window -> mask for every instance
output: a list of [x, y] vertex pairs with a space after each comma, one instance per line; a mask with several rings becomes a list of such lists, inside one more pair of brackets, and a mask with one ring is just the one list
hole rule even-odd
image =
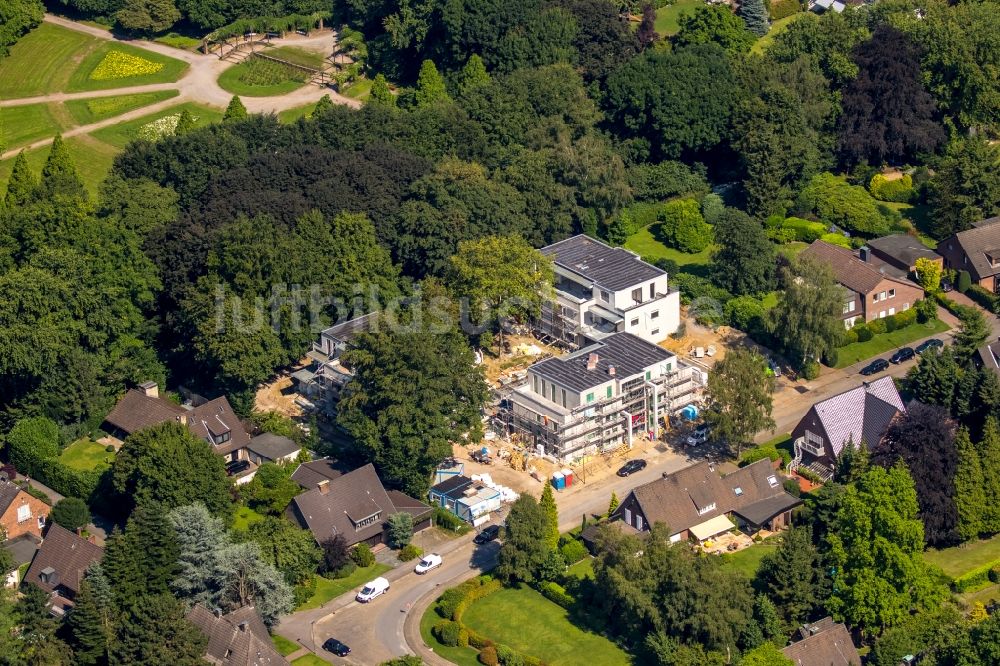
[[541, 423], [542, 421], [542, 417], [540, 414], [536, 414], [536, 422]]
[[895, 296], [895, 289], [890, 289], [888, 292], [888, 297], [890, 298], [894, 298]]
[[742, 488], [743, 487], [738, 486], [734, 488], [734, 491], [736, 495], [737, 496], [742, 496], [744, 492]]
[[646, 380], [650, 380], [651, 378], [651, 371], [647, 370], [645, 373], [645, 378]]
[[368, 517], [361, 520], [355, 524], [355, 529], [358, 530], [369, 525], [373, 524], [379, 520], [380, 512]]
[[775, 475], [771, 475], [766, 478], [771, 488], [774, 488], [778, 486], [778, 482], [776, 477]]
[[879, 316], [880, 319], [886, 317], [886, 311], [880, 311]]
[[653, 320], [658, 318], [659, 316], [659, 311], [655, 311], [650, 314], [650, 319]]
[[17, 522], [20, 523], [24, 522], [30, 519], [31, 515], [30, 505], [23, 505], [18, 507], [17, 514]]
[[631, 511], [628, 509], [624, 509], [624, 514], [625, 522], [630, 525], [631, 525]]
[[854, 299], [850, 299], [852, 300], [846, 302], [843, 310], [843, 314], [847, 314], [852, 311], [853, 311], [855, 307], [855, 303]]
[[639, 323], [639, 319], [637, 318], [633, 318], [630, 322], [630, 327], [634, 327], [632, 328], [638, 327]]
[[556, 387], [553, 383], [550, 388], [551, 388], [550, 393], [550, 398], [552, 402], [556, 402]]
[[561, 389], [561, 403], [563, 407], [566, 407], [567, 403], [567, 397], [565, 389]]
[[903, 310], [905, 311], [909, 309], [910, 308], [910, 304], [907, 302], [908, 303], [904, 303]]
[[601, 299], [605, 302], [609, 302], [610, 300], [610, 296], [609, 292], [602, 290], [601, 289], [600, 296], [601, 294]]
[[887, 292], [885, 291], [881, 291], [880, 294], [879, 299], [881, 300], [885, 300], [887, 297]]
[[589, 402], [587, 403], [593, 402], [595, 398], [595, 394], [592, 392], [586, 395], [586, 402]]
[[642, 515], [636, 514], [635, 528], [640, 531], [642, 531], [644, 527], [644, 521]]
[[537, 394], [541, 392], [539, 378], [536, 376], [532, 376], [533, 388], [534, 392]]
[[659, 334], [659, 330], [658, 328], [650, 331], [650, 335], [653, 336], [655, 336]]
[[888, 312], [889, 316], [891, 316], [895, 314], [895, 308], [890, 308]]
[[633, 290], [631, 295], [632, 299], [635, 303], [642, 303], [642, 288], [638, 288]]
[[214, 443], [218, 445], [229, 441], [231, 437], [231, 433], [227, 431], [223, 434], [214, 436], [213, 439]]
[[649, 286], [649, 297], [651, 300], [655, 298], [655, 283], [650, 283]]
[[47, 519], [43, 516], [38, 516], [37, 521], [37, 526], [39, 530], [43, 530], [45, 526], [46, 520]]
[[698, 510], [699, 515], [703, 515], [715, 509], [716, 507], [716, 503], [712, 503]]
[[613, 396], [613, 387], [609, 385], [607, 388], [607, 398], [612, 398]]

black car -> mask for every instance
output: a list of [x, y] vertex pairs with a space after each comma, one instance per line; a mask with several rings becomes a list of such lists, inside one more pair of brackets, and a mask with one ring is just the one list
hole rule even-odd
[[323, 644], [323, 649], [336, 655], [342, 657], [347, 656], [351, 651], [350, 647], [338, 640], [333, 638], [328, 638]]
[[889, 368], [890, 366], [889, 362], [884, 359], [880, 358], [874, 360], [860, 371], [860, 374], [867, 376], [881, 372]]
[[500, 531], [500, 527], [497, 525], [490, 525], [485, 528], [473, 538], [474, 543], [481, 545], [496, 539], [499, 535]]
[[915, 350], [917, 354], [922, 354], [926, 351], [933, 348], [943, 348], [944, 344], [942, 340], [935, 338], [931, 338], [918, 345]]
[[246, 460], [237, 460], [228, 462], [225, 467], [226, 474], [230, 476], [237, 474], [250, 468], [250, 462]]
[[626, 477], [643, 469], [647, 466], [647, 462], [642, 459], [628, 460], [617, 472], [618, 477]]
[[895, 352], [890, 359], [893, 364], [898, 364], [914, 358], [915, 352], [913, 348], [909, 347], [903, 347]]

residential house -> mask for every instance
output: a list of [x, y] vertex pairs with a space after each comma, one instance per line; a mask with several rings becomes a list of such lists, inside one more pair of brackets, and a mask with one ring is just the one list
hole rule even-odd
[[614, 248], [585, 235], [578, 235], [540, 249], [542, 253], [552, 259], [555, 273], [554, 299], [544, 305], [537, 324], [542, 334], [574, 347], [582, 347], [619, 332], [628, 332], [650, 342], [659, 342], [676, 331], [680, 323], [680, 294], [676, 289], [670, 290], [666, 272], [643, 261], [635, 254], [622, 248]]
[[103, 555], [103, 548], [57, 524], [52, 524], [46, 532], [45, 537], [25, 575], [25, 582], [33, 584], [50, 594], [50, 610], [54, 615], [61, 616], [73, 606], [73, 601], [79, 592], [86, 570], [92, 563], [100, 561]]
[[319, 478], [314, 486], [295, 497], [286, 511], [288, 517], [313, 533], [318, 544], [338, 534], [343, 535], [351, 546], [362, 542], [372, 546], [384, 543], [388, 517], [396, 513], [408, 513], [413, 516], [414, 532], [430, 527], [432, 511], [428, 505], [397, 491], [386, 491], [372, 465], [368, 464], [353, 471], [329, 479], [314, 467], [300, 468], [292, 475], [301, 486], [303, 478], [313, 475]]
[[872, 448], [881, 442], [895, 417], [906, 410], [892, 377], [886, 376], [871, 382], [864, 382], [859, 386], [814, 404], [791, 432], [795, 455], [791, 468], [806, 467], [824, 479], [832, 478], [838, 458], [847, 444], [857, 445], [863, 441]]
[[853, 643], [849, 632], [843, 623], [835, 623], [831, 617], [827, 617], [814, 623], [803, 625], [792, 638], [792, 643], [782, 649], [782, 653], [797, 666], [860, 666], [862, 662], [859, 654]]
[[333, 481], [343, 475], [345, 469], [333, 458], [322, 458], [299, 464], [292, 474], [291, 479], [296, 482], [304, 489], [308, 490], [316, 487], [323, 480]]
[[978, 368], [985, 368], [990, 370], [995, 373], [1000, 374], [1000, 337], [999, 339], [987, 343], [978, 349], [976, 353], [973, 357], [973, 361]]
[[158, 385], [154, 382], [145, 382], [137, 388], [128, 390], [106, 417], [102, 428], [116, 439], [123, 440], [135, 432], [171, 420], [186, 424], [188, 410], [159, 396]]
[[14, 568], [8, 573], [5, 583], [5, 587], [16, 588], [21, 582], [21, 567], [31, 562], [41, 542], [40, 537], [30, 533], [26, 533], [16, 538], [7, 540], [0, 545], [11, 557]]
[[1000, 271], [1000, 215], [979, 222], [971, 229], [954, 234], [940, 243], [936, 249], [944, 259], [944, 267], [958, 271], [967, 271], [970, 275], [973, 284], [977, 284], [992, 293], [1000, 293], [1000, 280], [996, 279]]
[[377, 313], [370, 313], [337, 324], [321, 331], [319, 339], [306, 354], [310, 364], [294, 372], [291, 376], [298, 392], [310, 402], [302, 402], [303, 406], [308, 407], [312, 404], [325, 411], [331, 411], [338, 401], [344, 388], [353, 376], [353, 372], [341, 362], [340, 356], [349, 346], [351, 340], [359, 334], [370, 329], [377, 320]]
[[301, 448], [295, 441], [287, 437], [270, 433], [263, 433], [252, 438], [247, 446], [249, 459], [257, 466], [266, 462], [279, 463], [294, 461], [300, 454]]
[[830, 11], [837, 13], [842, 13], [846, 8], [846, 3], [841, 0], [811, 0], [808, 5], [810, 11], [820, 14]]
[[670, 351], [628, 332], [619, 332], [568, 355], [548, 358], [534, 364], [527, 371], [526, 382], [515, 388], [501, 405], [500, 420], [509, 433], [534, 446], [539, 454], [561, 458], [578, 457], [592, 452], [609, 450], [631, 441], [636, 432], [648, 431], [657, 438], [661, 419], [698, 399], [705, 382], [705, 375], [700, 369], [682, 362]]
[[197, 603], [188, 612], [187, 619], [209, 638], [204, 658], [207, 663], [223, 666], [288, 666], [289, 662], [275, 649], [269, 633], [259, 614], [253, 606], [244, 606], [224, 615], [220, 610], [212, 611]]
[[869, 240], [859, 251], [859, 258], [882, 272], [895, 275], [902, 278], [915, 277], [917, 272], [916, 263], [918, 259], [927, 259], [943, 268], [943, 258], [925, 245], [916, 237], [908, 234], [896, 234]]
[[790, 525], [792, 509], [801, 504], [801, 500], [785, 492], [781, 479], [770, 461], [765, 458], [724, 476], [720, 475], [711, 462], [701, 462], [633, 489], [610, 516], [610, 521], [621, 521], [641, 533], [649, 530], [651, 525], [661, 523], [669, 528], [671, 542], [693, 540], [700, 543], [736, 527], [749, 534], [755, 534], [761, 530], [778, 531]]
[[214, 452], [224, 458], [227, 462], [250, 459], [247, 448], [250, 442], [250, 436], [239, 417], [232, 409], [225, 395], [192, 408], [188, 413], [187, 424], [191, 432], [211, 445]]
[[502, 495], [500, 491], [490, 488], [480, 481], [476, 481], [463, 475], [455, 475], [447, 478], [434, 485], [429, 491], [429, 495], [431, 503], [447, 510], [464, 520], [472, 524], [477, 525], [488, 520], [491, 513], [500, 509], [502, 502]]
[[31, 495], [13, 482], [5, 479], [0, 479], [0, 524], [7, 539], [12, 540], [22, 536], [30, 534], [36, 537], [41, 537], [50, 509], [49, 505]]
[[849, 329], [859, 321], [866, 322], [892, 315], [907, 310], [923, 297], [923, 290], [913, 282], [880, 271], [876, 266], [864, 261], [846, 248], [817, 240], [802, 252], [801, 256], [808, 257], [830, 266], [835, 279], [844, 290], [844, 301], [842, 315], [845, 327]]

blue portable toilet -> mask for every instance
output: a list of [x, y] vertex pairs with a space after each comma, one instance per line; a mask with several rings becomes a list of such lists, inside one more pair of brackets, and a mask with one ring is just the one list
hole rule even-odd
[[553, 487], [557, 490], [564, 490], [566, 483], [565, 476], [561, 472], [557, 472], [553, 474], [551, 482]]
[[698, 408], [694, 405], [686, 405], [681, 411], [681, 416], [685, 419], [691, 421], [697, 419], [698, 415]]

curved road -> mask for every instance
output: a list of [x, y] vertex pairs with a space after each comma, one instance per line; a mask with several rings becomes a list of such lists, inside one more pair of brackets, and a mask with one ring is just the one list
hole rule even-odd
[[[0, 107], [21, 105], [168, 90], [179, 90], [179, 96], [94, 123], [65, 130], [62, 134], [66, 137], [88, 133], [101, 128], [137, 118], [189, 101], [224, 109], [233, 95], [218, 86], [218, 78], [224, 70], [237, 63], [220, 59], [215, 55], [186, 51], [153, 42], [120, 38], [105, 30], [47, 14], [44, 20], [49, 23], [88, 34], [99, 39], [124, 42], [133, 46], [187, 62], [189, 66], [178, 82], [131, 86], [104, 90], [73, 93], [54, 93], [26, 98], [0, 100]], [[327, 94], [335, 103], [358, 108], [361, 102], [343, 96], [328, 88], [309, 84], [284, 95], [269, 97], [240, 97], [246, 107], [252, 113], [278, 112], [314, 103]], [[285, 38], [271, 40], [274, 44], [299, 46], [307, 49], [333, 52], [334, 38], [332, 31], [324, 30], [307, 37], [292, 35]], [[40, 147], [50, 144], [53, 139], [47, 138], [0, 154], [0, 159], [12, 157], [22, 150]]]

